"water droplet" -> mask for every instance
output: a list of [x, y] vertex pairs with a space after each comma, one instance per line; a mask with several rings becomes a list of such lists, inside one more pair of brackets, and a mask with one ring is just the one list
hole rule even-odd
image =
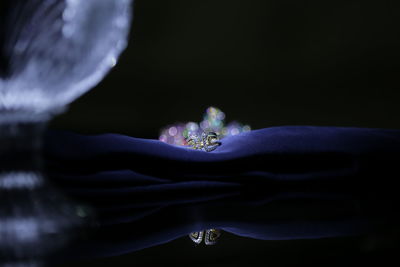
[[230, 130], [231, 135], [238, 135], [240, 132], [238, 128], [234, 128]]
[[178, 131], [176, 127], [174, 126], [170, 128], [169, 129], [169, 135], [174, 136], [176, 135]]

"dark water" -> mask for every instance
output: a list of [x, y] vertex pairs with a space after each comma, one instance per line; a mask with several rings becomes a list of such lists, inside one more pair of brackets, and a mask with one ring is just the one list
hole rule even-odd
[[[119, 213], [117, 212], [107, 214], [89, 209], [82, 199], [64, 198], [69, 194], [50, 180], [46, 181], [53, 186], [39, 189], [30, 189], [29, 193], [16, 190], [11, 191], [2, 189], [2, 227], [8, 217], [13, 216], [23, 222], [25, 217], [36, 218], [39, 226], [49, 218], [59, 227], [52, 235], [45, 231], [48, 224], [44, 223], [42, 233], [24, 223], [18, 228], [16, 233], [37, 233], [29, 240], [19, 239], [17, 234], [7, 248], [4, 229], [0, 232], [3, 237], [1, 244], [2, 258], [6, 258], [14, 252], [13, 261], [32, 259], [48, 262], [46, 266], [160, 266], [168, 265], [217, 266], [350, 266], [361, 264], [386, 264], [392, 261], [398, 262], [398, 250], [400, 239], [400, 229], [397, 222], [397, 202], [385, 198], [340, 200], [332, 199], [318, 199], [302, 196], [283, 200], [279, 198], [265, 203], [232, 198], [207, 201], [194, 205], [181, 204], [174, 207], [157, 209], [152, 213], [147, 213], [151, 208], [142, 207]], [[216, 245], [207, 246], [203, 243], [197, 245], [191, 241], [187, 235], [193, 227], [224, 228]], [[116, 217], [131, 215], [131, 220], [124, 224], [105, 225], [110, 214]], [[6, 266], [32, 266], [21, 262], [22, 265], [3, 265]], [[243, 237], [238, 234], [252, 235], [252, 237]], [[233, 229], [232, 224], [243, 229]], [[7, 203], [9, 213], [4, 212]], [[27, 202], [37, 203], [31, 207]], [[202, 219], [195, 219], [200, 215]], [[13, 237], [10, 233], [8, 239]], [[77, 223], [78, 216], [81, 220]]]
[[[338, 237], [315, 239], [268, 241], [242, 237], [224, 232], [218, 243], [214, 246], [196, 245], [186, 236], [164, 244], [119, 256], [74, 262], [74, 266], [161, 266], [173, 264], [178, 265], [205, 266], [319, 266], [352, 266], [360, 264], [379, 264], [399, 263], [397, 256], [400, 238], [400, 229], [395, 229], [371, 234], [367, 234], [345, 237]], [[71, 263], [65, 263], [60, 266], [71, 266]]]

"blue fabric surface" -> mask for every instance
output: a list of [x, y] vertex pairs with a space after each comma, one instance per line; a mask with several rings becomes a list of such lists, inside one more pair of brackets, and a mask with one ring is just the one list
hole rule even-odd
[[80, 244], [79, 252], [87, 256], [100, 256], [121, 254], [167, 242], [197, 230], [212, 228], [220, 228], [235, 234], [252, 238], [272, 240], [329, 237], [364, 233], [395, 222], [393, 212], [398, 208], [396, 194], [395, 181], [400, 178], [400, 130], [325, 127], [289, 126], [267, 128], [225, 138], [220, 147], [209, 153], [166, 144], [156, 140], [148, 140], [113, 134], [87, 136], [55, 131], [47, 133], [45, 154], [49, 175], [53, 182], [73, 197], [92, 206], [97, 214], [100, 225], [98, 232], [90, 242]]

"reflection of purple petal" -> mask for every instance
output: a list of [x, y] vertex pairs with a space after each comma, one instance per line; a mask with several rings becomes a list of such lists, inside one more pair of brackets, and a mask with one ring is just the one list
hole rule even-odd
[[116, 63], [119, 55], [126, 46], [130, 22], [130, 0], [1, 0], [6, 2], [6, 15], [0, 25], [0, 92], [0, 111], [21, 110], [29, 112], [41, 113], [63, 107], [97, 84]]

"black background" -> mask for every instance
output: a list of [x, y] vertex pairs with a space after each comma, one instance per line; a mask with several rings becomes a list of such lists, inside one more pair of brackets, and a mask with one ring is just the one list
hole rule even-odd
[[398, 4], [394, 1], [328, 1], [228, 0], [135, 0], [134, 17], [129, 46], [120, 59], [119, 63], [101, 84], [72, 104], [68, 112], [56, 118], [50, 126], [85, 133], [115, 132], [140, 137], [157, 138], [161, 127], [179, 121], [199, 121], [205, 109], [212, 104], [220, 108], [227, 114], [227, 120], [238, 120], [255, 128], [260, 128], [281, 125], [315, 125], [400, 128], [399, 82], [400, 60], [400, 21]]
[[[101, 84], [72, 104], [68, 112], [58, 117], [51, 123], [51, 127], [90, 134], [113, 132], [148, 138], [158, 138], [159, 130], [165, 125], [179, 121], [199, 121], [205, 109], [211, 105], [221, 108], [227, 115], [227, 120], [238, 120], [257, 128], [281, 125], [315, 125], [400, 128], [399, 81], [400, 62], [399, 9], [395, 1], [363, 1], [233, 0], [136, 0], [129, 46], [120, 59], [119, 63]], [[398, 241], [377, 236], [318, 240], [266, 242], [236, 237], [225, 232], [220, 243], [213, 247], [196, 247], [186, 238], [129, 255], [83, 264], [82, 266], [159, 266], [172, 262], [177, 266], [255, 266], [258, 261], [260, 266], [353, 266], [370, 262], [385, 263]]]

